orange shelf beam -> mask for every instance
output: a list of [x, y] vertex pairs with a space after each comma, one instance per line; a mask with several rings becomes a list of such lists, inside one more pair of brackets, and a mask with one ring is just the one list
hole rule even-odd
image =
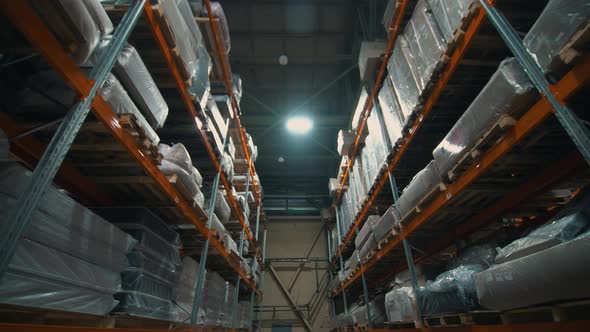
[[148, 0], [144, 6], [144, 15], [153, 33], [155, 39], [159, 47], [178, 87], [182, 99], [190, 115], [195, 122], [197, 130], [203, 142], [214, 167], [220, 174], [220, 179], [223, 186], [228, 194], [229, 204], [235, 214], [238, 218], [245, 232], [246, 238], [254, 249], [257, 260], [262, 264], [262, 257], [261, 252], [246, 221], [237, 201], [231, 193], [232, 186], [222, 171], [216, 154], [203, 128], [203, 126], [198, 116], [197, 110], [190, 96], [187, 91], [184, 81], [182, 77], [156, 17]]
[[372, 193], [366, 200], [361, 211], [353, 224], [347, 232], [344, 240], [338, 249], [330, 265], [334, 266], [338, 258], [342, 253], [346, 247], [347, 243], [351, 241], [354, 235], [356, 230], [360, 225], [362, 221], [369, 211], [384, 185], [388, 182], [389, 173], [393, 171], [405, 152], [409, 147], [422, 125], [423, 120], [428, 116], [440, 96], [463, 58], [463, 57], [487, 16], [484, 9], [478, 4], [478, 8], [474, 18], [466, 30], [463, 38], [461, 39], [453, 52], [447, 65], [425, 103], [422, 110], [410, 128], [407, 135], [403, 140], [388, 166], [388, 170], [378, 181]]
[[[544, 96], [525, 114], [516, 123], [500, 140], [479, 158], [478, 162], [470, 167], [454, 182], [447, 186], [446, 190], [442, 192], [419, 214], [403, 228], [399, 234], [393, 238], [355, 273], [346, 280], [333, 292], [334, 296], [341, 292], [367, 271], [383, 257], [417, 229], [423, 225], [426, 221], [443, 207], [459, 193], [478, 178], [498, 160], [507, 153], [523, 138], [550, 116], [555, 111]], [[573, 69], [551, 89], [556, 92], [557, 98], [563, 103], [590, 80], [590, 56], [586, 56]]]
[[[171, 329], [137, 328], [121, 328], [74, 326], [45, 325], [37, 324], [22, 324], [0, 323], [0, 332], [70, 332], [169, 332]], [[186, 332], [238, 332], [244, 330], [214, 327], [216, 328], [200, 327], [192, 328], [180, 327], [173, 331]]]
[[[254, 283], [241, 269], [239, 262], [227, 253], [223, 246], [217, 239], [213, 237], [206, 225], [207, 215], [199, 208], [195, 208], [188, 204], [181, 195], [168, 181], [158, 168], [142, 153], [133, 136], [128, 133], [110, 107], [98, 94], [92, 101], [92, 110], [94, 114], [129, 153], [162, 190], [165, 194], [179, 209], [203, 236], [207, 237], [213, 246], [230, 266], [244, 281], [249, 288], [256, 290]], [[93, 82], [85, 76], [79, 68], [71, 59], [44, 23], [34, 11], [29, 3], [25, 1], [0, 1], [0, 9], [11, 20], [13, 24], [50, 64], [80, 98], [84, 98], [89, 92]]]
[[590, 320], [580, 320], [578, 321], [546, 322], [517, 324], [497, 325], [477, 325], [457, 327], [433, 327], [401, 329], [368, 329], [367, 332], [387, 332], [391, 331], [402, 332], [553, 332], [557, 331], [578, 332], [588, 331], [590, 328]]

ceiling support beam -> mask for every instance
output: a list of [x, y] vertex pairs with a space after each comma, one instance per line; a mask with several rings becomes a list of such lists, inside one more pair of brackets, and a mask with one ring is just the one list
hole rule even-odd
[[307, 320], [302, 312], [298, 308], [298, 306], [281, 280], [273, 266], [269, 264], [268, 266], [268, 270], [273, 278], [276, 282], [285, 298], [288, 302], [291, 307], [303, 324], [305, 328], [308, 332], [312, 332], [312, 328], [310, 324]]

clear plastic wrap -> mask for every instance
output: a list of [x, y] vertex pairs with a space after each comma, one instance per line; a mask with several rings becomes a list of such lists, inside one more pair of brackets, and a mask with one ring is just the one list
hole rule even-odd
[[240, 104], [243, 92], [242, 84], [242, 80], [240, 74], [234, 73], [232, 73], [232, 84], [233, 94], [237, 101], [238, 105]]
[[361, 90], [355, 111], [353, 115], [352, 123], [351, 125], [351, 129], [356, 132], [357, 129], [361, 120], [361, 115], [367, 101], [369, 94], [366, 87], [363, 85], [361, 88]]
[[195, 180], [195, 176], [194, 176], [196, 169], [191, 166], [192, 172], [188, 173], [185, 169], [181, 167], [177, 164], [169, 161], [165, 159], [163, 159], [158, 167], [163, 174], [167, 176], [176, 175], [180, 180], [189, 193], [191, 197], [184, 197], [187, 199], [192, 199], [196, 205], [204, 200], [198, 184]]
[[373, 232], [373, 228], [375, 224], [379, 221], [380, 217], [376, 215], [370, 215], [365, 222], [358, 233], [354, 240], [356, 248], [361, 248], [362, 246]]
[[233, 182], [234, 171], [234, 167], [232, 158], [231, 158], [227, 152], [224, 152], [223, 155], [220, 160], [221, 166], [229, 182]]
[[132, 45], [126, 44], [122, 49], [117, 58], [113, 70], [135, 103], [152, 127], [156, 129], [163, 127], [166, 119], [168, 115], [169, 109], [157, 86], [148, 70], [137, 51]]
[[400, 288], [395, 288], [386, 294], [385, 299], [385, 310], [389, 322], [403, 322], [414, 321], [418, 319], [417, 314], [417, 307], [413, 289], [410, 287], [402, 287]]
[[132, 316], [144, 317], [170, 321], [174, 321], [176, 320], [174, 307], [171, 301], [167, 300], [151, 295], [139, 292], [129, 291], [124, 291], [116, 294], [115, 298], [119, 301], [119, 305], [115, 308], [114, 312], [124, 312]]
[[250, 302], [248, 301], [240, 301], [238, 304], [238, 314], [239, 320], [238, 327], [241, 329], [250, 329], [251, 327], [250, 312]]
[[[221, 223], [223, 224], [227, 223], [231, 215], [231, 210], [226, 200], [226, 196], [219, 190], [218, 190], [216, 195], [216, 199], [214, 209], [215, 214]], [[211, 205], [210, 199], [206, 199], [205, 206], [208, 207]]]
[[587, 283], [590, 278], [590, 235], [586, 233], [575, 239], [535, 253], [501, 264], [493, 266], [487, 270], [474, 275], [477, 296], [481, 305], [487, 308], [497, 310], [507, 310], [547, 303], [587, 298], [590, 297], [590, 288]]
[[228, 328], [232, 327], [232, 321], [233, 299], [235, 291], [235, 287], [227, 281], [224, 287], [224, 297], [223, 308], [220, 312], [218, 324], [216, 325]]
[[350, 152], [354, 143], [356, 136], [356, 135], [354, 131], [343, 130], [339, 130], [337, 140], [337, 150], [340, 156], [347, 156]]
[[[199, 263], [188, 257], [184, 257], [182, 260], [182, 271], [175, 285], [174, 292], [175, 312], [175, 317], [177, 321], [183, 322], [190, 318], [193, 306], [197, 280], [199, 271]], [[197, 315], [202, 317], [204, 313], [202, 308], [198, 308], [198, 312]]]
[[384, 323], [387, 319], [385, 307], [385, 296], [386, 295], [382, 294], [377, 296], [371, 301], [370, 301], [368, 306], [371, 318], [371, 322], [375, 325]]
[[45, 22], [63, 46], [66, 52], [70, 54], [75, 62], [80, 65], [87, 61], [100, 40], [101, 34], [99, 29], [87, 8], [86, 1], [72, 0], [56, 0], [52, 1], [42, 0], [35, 0], [31, 3], [36, 11]]
[[[212, 1], [211, 4], [212, 15], [219, 20], [219, 24], [221, 27], [221, 44], [223, 45], [225, 53], [229, 54], [231, 47], [231, 43], [229, 29], [226, 17], [223, 10], [222, 5], [217, 1]], [[202, 6], [201, 14], [200, 16], [208, 18], [208, 11], [206, 6]], [[208, 45], [208, 49], [215, 51], [216, 49], [213, 41], [205, 41]]]
[[453, 1], [437, 0], [427, 0], [428, 4], [437, 23], [444, 37], [447, 42], [452, 40], [455, 31], [458, 29], [462, 19], [468, 14], [471, 3], [476, 2], [476, 0], [457, 0]]
[[371, 233], [359, 251], [359, 259], [362, 260], [373, 250], [376, 249], [378, 244], [374, 235]]
[[559, 56], [562, 48], [570, 39], [572, 35], [587, 25], [590, 17], [590, 3], [586, 0], [550, 0], [542, 13], [526, 35], [523, 40], [524, 45], [534, 58], [543, 71], [548, 72], [552, 72], [561, 75], [565, 66]]
[[372, 139], [371, 135], [368, 135], [366, 143], [367, 143], [360, 153], [360, 157], [362, 161], [362, 166], [360, 169], [361, 174], [365, 188], [365, 195], [373, 185], [373, 177], [376, 173], [376, 167], [374, 155], [373, 146], [369, 139]]
[[381, 62], [381, 57], [385, 52], [387, 43], [382, 41], [362, 41], [360, 49], [358, 63], [361, 81], [374, 81], [376, 72]]
[[372, 227], [373, 233], [377, 242], [379, 242], [386, 237], [386, 235], [392, 232], [396, 233], [399, 226], [398, 221], [400, 219], [398, 210], [395, 205], [391, 205], [388, 209]]
[[441, 183], [441, 177], [434, 161], [431, 161], [426, 167], [416, 174], [403, 191], [397, 202], [397, 208], [402, 219], [415, 208], [420, 201], [430, 192], [436, 188]]
[[449, 268], [454, 268], [463, 265], [480, 265], [486, 268], [494, 264], [495, 258], [497, 254], [497, 250], [493, 245], [489, 244], [484, 244], [470, 247], [461, 252], [458, 256], [453, 258], [449, 263]]
[[[124, 232], [61, 192], [50, 186], [45, 192], [41, 199], [37, 209], [33, 215], [33, 220], [24, 236], [44, 244], [69, 253], [83, 259], [99, 265], [110, 266], [116, 271], [125, 265], [126, 260], [123, 256], [135, 245], [136, 241]], [[0, 221], [7, 221], [12, 206], [16, 205], [16, 200], [30, 180], [31, 173], [16, 163], [3, 163], [0, 168], [0, 193], [4, 194], [0, 202], [3, 206], [0, 210]], [[96, 248], [105, 248], [100, 251]]]
[[117, 304], [112, 295], [119, 289], [121, 280], [118, 271], [111, 271], [77, 258], [68, 254], [45, 246], [25, 238], [20, 240], [15, 253], [11, 260], [7, 271], [0, 282], [0, 302], [10, 304], [97, 314], [102, 315], [107, 313]]
[[220, 139], [223, 143], [228, 132], [228, 124], [226, 119], [221, 114], [214, 99], [210, 96], [208, 99], [207, 106], [205, 110], [209, 116], [215, 129], [217, 132]]
[[374, 182], [377, 172], [385, 165], [389, 150], [387, 147], [386, 140], [384, 133], [388, 130], [381, 121], [380, 117], [378, 113], [382, 113], [380, 109], [375, 105], [368, 119], [368, 127], [370, 139], [375, 165], [374, 173], [371, 178]]
[[238, 247], [236, 243], [231, 236], [231, 235], [226, 233], [226, 234], [223, 235], [223, 241], [224, 247], [228, 253], [234, 252], [232, 253], [234, 253], [239, 256]]
[[197, 62], [196, 67], [196, 71], [191, 83], [190, 87], [188, 87], [188, 91], [191, 96], [196, 103], [203, 109], [206, 107], [207, 100], [209, 95], [211, 91], [211, 87], [209, 77], [212, 68], [212, 64], [211, 59], [204, 46], [205, 45], [199, 44], [199, 51], [200, 57]]
[[137, 246], [128, 254], [129, 266], [135, 268], [141, 269], [149, 272], [170, 283], [173, 283], [179, 274], [180, 266], [175, 262], [162, 259], [159, 255], [140, 245]]
[[196, 22], [195, 17], [192, 11], [191, 6], [187, 0], [175, 0], [180, 13], [189, 31], [192, 38], [191, 43], [197, 59], [200, 57], [200, 53], [199, 46], [202, 42], [202, 36]]
[[387, 66], [388, 70], [388, 75], [394, 89], [403, 119], [402, 124], [407, 124], [412, 117], [419, 104], [419, 96], [421, 92], [418, 85], [418, 78], [413, 74], [417, 69], [416, 61], [411, 51], [406, 37], [401, 33], [396, 40], [393, 52]]
[[114, 113], [118, 115], [123, 115], [130, 114], [134, 116], [137, 123], [144, 132], [152, 144], [157, 145], [160, 141], [159, 137], [144, 117], [139, 111], [123, 87], [115, 77], [115, 76], [109, 73], [100, 91], [100, 95], [111, 108]]
[[129, 268], [121, 273], [121, 286], [124, 291], [133, 291], [152, 295], [167, 300], [171, 300], [173, 297], [173, 283], [167, 281], [143, 269], [137, 268]]
[[539, 227], [526, 236], [516, 240], [503, 248], [498, 249], [498, 254], [495, 258], [496, 263], [502, 263], [532, 254], [571, 240], [581, 233], [584, 230], [588, 228], [589, 223], [587, 218], [582, 213], [578, 212], [566, 216]]
[[340, 187], [340, 183], [337, 178], [330, 178], [328, 183], [329, 191], [331, 197], [335, 195], [337, 191]]
[[503, 115], [517, 116], [528, 110], [537, 99], [538, 94], [522, 68], [515, 58], [510, 58], [503, 61], [486, 85], [442, 141], [433, 151], [433, 156], [436, 164], [441, 173], [446, 177], [450, 171], [465, 153], [470, 151], [485, 132], [497, 123]]
[[394, 90], [390, 79], [386, 77], [382, 87], [378, 95], [379, 102], [382, 112], [384, 123], [387, 130], [387, 134], [389, 138], [390, 144], [394, 147], [399, 140], [403, 137], [403, 129], [405, 124]]
[[[220, 236], [222, 236], [226, 233], [226, 229], [225, 228], [218, 218], [214, 212], [211, 222], [211, 229], [215, 230]], [[207, 210], [206, 211], [208, 214]]]
[[202, 177], [198, 171], [193, 167], [192, 161], [190, 155], [182, 143], [177, 143], [172, 146], [168, 146], [163, 144], [160, 145], [159, 150], [160, 154], [162, 155], [163, 159], [176, 164], [182, 168], [188, 173], [192, 176], [197, 185], [200, 187], [202, 186]]
[[221, 314], [224, 309], [225, 285], [225, 280], [214, 271], [208, 271], [203, 288], [201, 301], [200, 301], [202, 309], [202, 315], [197, 317], [198, 323], [207, 326], [217, 326], [219, 323], [219, 319]]
[[233, 141], [232, 137], [228, 137], [226, 148], [226, 151], [232, 159], [234, 162], [236, 159], [236, 148]]
[[440, 275], [432, 282], [428, 281], [424, 287], [420, 287], [419, 296], [419, 303], [422, 315], [431, 315], [466, 312], [478, 307], [478, 302], [475, 287], [473, 275], [485, 269], [480, 265], [462, 265], [454, 269], [445, 272]]
[[100, 32], [101, 36], [110, 35], [114, 30], [113, 25], [108, 15], [99, 0], [84, 0], [82, 1]]
[[179, 58], [182, 63], [183, 69], [181, 72], [185, 80], [191, 80], [194, 76], [197, 70], [197, 54], [194, 47], [191, 33], [184, 20], [176, 3], [176, 0], [157, 0], [163, 12], [167, 25], [170, 29], [172, 34], [173, 42], [177, 49]]
[[440, 56], [445, 52], [447, 44], [434, 18], [431, 10], [428, 6], [425, 0], [419, 0], [416, 5], [410, 21], [407, 23], [404, 34], [408, 42], [411, 51], [416, 61], [419, 95], [432, 79], [435, 70], [444, 59]]
[[141, 225], [126, 225], [120, 227], [138, 241], [138, 245], [143, 247], [150, 251], [150, 253], [154, 254], [160, 258], [158, 259], [164, 260], [175, 266], [180, 266], [181, 263], [180, 258], [180, 254], [177, 247], [172, 246], [172, 245], [152, 231]]

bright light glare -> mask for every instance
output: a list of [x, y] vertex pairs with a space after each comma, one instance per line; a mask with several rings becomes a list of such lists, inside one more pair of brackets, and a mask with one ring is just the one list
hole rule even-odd
[[309, 132], [313, 127], [313, 122], [311, 119], [304, 117], [293, 117], [288, 120], [286, 124], [287, 129], [291, 132], [297, 134], [305, 134]]

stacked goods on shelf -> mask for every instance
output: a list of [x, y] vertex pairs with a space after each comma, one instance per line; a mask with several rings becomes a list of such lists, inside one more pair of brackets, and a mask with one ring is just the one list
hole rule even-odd
[[355, 132], [351, 130], [341, 130], [338, 132], [337, 143], [337, 150], [340, 156], [346, 156], [352, 151], [352, 147], [354, 144], [356, 136]]
[[223, 319], [224, 311], [229, 310], [231, 314], [231, 308], [224, 307], [225, 296], [226, 292], [226, 282], [218, 273], [209, 270], [206, 274], [205, 282], [203, 284], [202, 294], [200, 302], [203, 310], [199, 310], [199, 314], [197, 317], [197, 324], [208, 326], [219, 326]]
[[[351, 312], [352, 319], [354, 324], [361, 326], [368, 326], [368, 314], [370, 315], [372, 324], [381, 324], [385, 322], [386, 318], [385, 304], [384, 295], [379, 295], [366, 305], [358, 306], [355, 310]], [[368, 309], [369, 313], [366, 313]]]
[[[231, 210], [226, 200], [226, 199], [221, 190], [217, 190], [216, 198], [214, 206], [214, 212], [217, 217], [222, 224], [226, 224], [228, 222], [231, 215]], [[205, 200], [205, 207], [209, 208], [211, 205], [210, 199]]]
[[[212, 30], [207, 6], [203, 6], [198, 19], [199, 25], [204, 34], [203, 39], [207, 50], [214, 60], [213, 61], [212, 80], [219, 81], [223, 81], [223, 66], [218, 54], [214, 36]], [[231, 42], [227, 20], [221, 4], [216, 1], [212, 1], [211, 4], [212, 15], [214, 18], [214, 24], [216, 24], [218, 34], [216, 35], [220, 38], [221, 56], [225, 58], [225, 62], [229, 67], [229, 61], [228, 57], [231, 47]]]
[[159, 145], [159, 151], [163, 159], [158, 167], [163, 174], [170, 178], [171, 177], [176, 176], [178, 181], [182, 184], [183, 190], [180, 190], [187, 200], [195, 206], [204, 207], [204, 196], [200, 189], [202, 186], [203, 180], [198, 170], [194, 167], [190, 156], [183, 144], [179, 143], [170, 146], [163, 143]]
[[444, 189], [441, 183], [442, 179], [434, 161], [431, 161], [426, 167], [417, 173], [406, 187], [405, 187], [396, 204], [399, 214], [401, 218], [400, 221], [407, 221], [406, 218], [414, 211], [420, 208], [419, 204], [428, 196], [433, 192]]
[[384, 54], [387, 46], [386, 42], [380, 41], [363, 41], [360, 47], [359, 58], [358, 63], [361, 81], [367, 81], [372, 82], [375, 80], [377, 71], [381, 62], [382, 57]]
[[442, 33], [444, 38], [447, 42], [451, 42], [457, 29], [459, 28], [464, 17], [468, 15], [471, 5], [476, 0], [458, 1], [454, 1], [450, 2], [442, 0], [427, 0], [428, 4], [432, 11], [432, 14]]
[[[190, 317], [194, 304], [194, 300], [200, 265], [190, 257], [183, 257], [182, 262], [182, 269], [174, 285], [174, 296], [175, 310], [174, 316], [177, 322], [186, 322]], [[203, 315], [202, 308], [199, 307], [197, 315]]]
[[237, 323], [237, 327], [241, 329], [250, 329], [251, 327], [250, 310], [250, 302], [248, 301], [240, 301], [238, 304], [238, 311], [237, 315], [238, 319]]
[[[113, 295], [119, 290], [121, 283], [120, 273], [128, 264], [126, 256], [135, 243], [135, 240], [97, 215], [79, 204], [53, 187], [49, 187], [42, 197], [38, 208], [33, 214], [31, 223], [18, 243], [17, 249], [0, 283], [0, 303], [103, 315], [111, 311], [118, 304]], [[15, 209], [19, 193], [23, 191], [31, 178], [31, 174], [17, 163], [2, 163], [0, 167], [1, 178], [0, 193], [0, 219], [4, 223], [8, 223], [11, 212]]]
[[204, 109], [204, 113], [206, 118], [205, 125], [206, 123], [205, 129], [210, 140], [214, 144], [212, 144], [217, 153], [225, 152], [224, 144], [229, 127], [229, 123], [226, 118], [222, 116], [213, 98], [214, 97], [209, 96], [206, 108]]
[[130, 315], [167, 320], [175, 320], [176, 311], [172, 302], [175, 282], [182, 265], [179, 252], [180, 240], [178, 233], [147, 209], [135, 208], [103, 208], [95, 210], [137, 240], [137, 244], [128, 255], [129, 265], [121, 274], [122, 282], [122, 290], [115, 296], [120, 302], [115, 311], [125, 312]]
[[379, 243], [389, 235], [396, 235], [399, 228], [399, 222], [400, 218], [399, 213], [395, 205], [391, 205], [388, 209], [372, 227], [372, 230], [376, 240]]
[[570, 58], [567, 53], [562, 53], [562, 49], [564, 45], [573, 40], [577, 33], [588, 29], [588, 22], [590, 15], [590, 4], [585, 0], [550, 0], [535, 23], [524, 37], [523, 43], [529, 52], [533, 57], [544, 72], [553, 74], [558, 78], [565, 74], [567, 67], [564, 63], [569, 63]]
[[481, 305], [489, 309], [506, 310], [552, 302], [572, 300], [590, 297], [587, 285], [587, 281], [590, 276], [589, 261], [587, 253], [590, 242], [590, 209], [588, 208], [590, 201], [588, 195], [546, 224], [538, 228], [521, 238], [498, 250], [498, 254], [494, 259], [497, 264], [482, 272], [474, 275], [477, 296]]
[[389, 139], [389, 143], [393, 151], [397, 147], [403, 136], [403, 129], [405, 124], [403, 115], [396, 97], [391, 80], [387, 78], [383, 81], [383, 85], [378, 95], [379, 104], [381, 111], [384, 125]]
[[[355, 239], [355, 245], [361, 261], [362, 260], [367, 257], [368, 254], [373, 250], [377, 248], [378, 243], [374, 234], [373, 233], [373, 228], [375, 224], [379, 221], [380, 217], [375, 215], [370, 215], [367, 219], [360, 231], [358, 233]], [[357, 266], [355, 265], [351, 265], [351, 269]]]
[[82, 64], [87, 61], [101, 39], [113, 32], [113, 26], [105, 11], [98, 0], [77, 1], [63, 0], [52, 1], [36, 0], [31, 3], [33, 7], [61, 43], [72, 58], [78, 64]]
[[227, 281], [224, 288], [224, 301], [223, 306], [224, 310], [221, 312], [220, 319], [218, 325], [229, 329], [232, 325], [232, 319], [233, 301], [235, 293], [235, 287]]
[[455, 166], [480, 143], [487, 133], [497, 126], [503, 126], [507, 123], [513, 122], [512, 118], [517, 118], [530, 108], [538, 98], [538, 93], [515, 58], [510, 58], [503, 61], [479, 94], [440, 143], [433, 151], [434, 160], [439, 171], [445, 177], [452, 180], [458, 175]]
[[419, 90], [416, 60], [408, 42], [405, 35], [401, 34], [397, 36], [393, 51], [387, 66], [388, 72], [387, 80], [391, 80], [391, 84], [400, 109], [399, 113], [403, 126], [409, 125], [415, 112], [419, 106], [419, 98], [420, 92]]

